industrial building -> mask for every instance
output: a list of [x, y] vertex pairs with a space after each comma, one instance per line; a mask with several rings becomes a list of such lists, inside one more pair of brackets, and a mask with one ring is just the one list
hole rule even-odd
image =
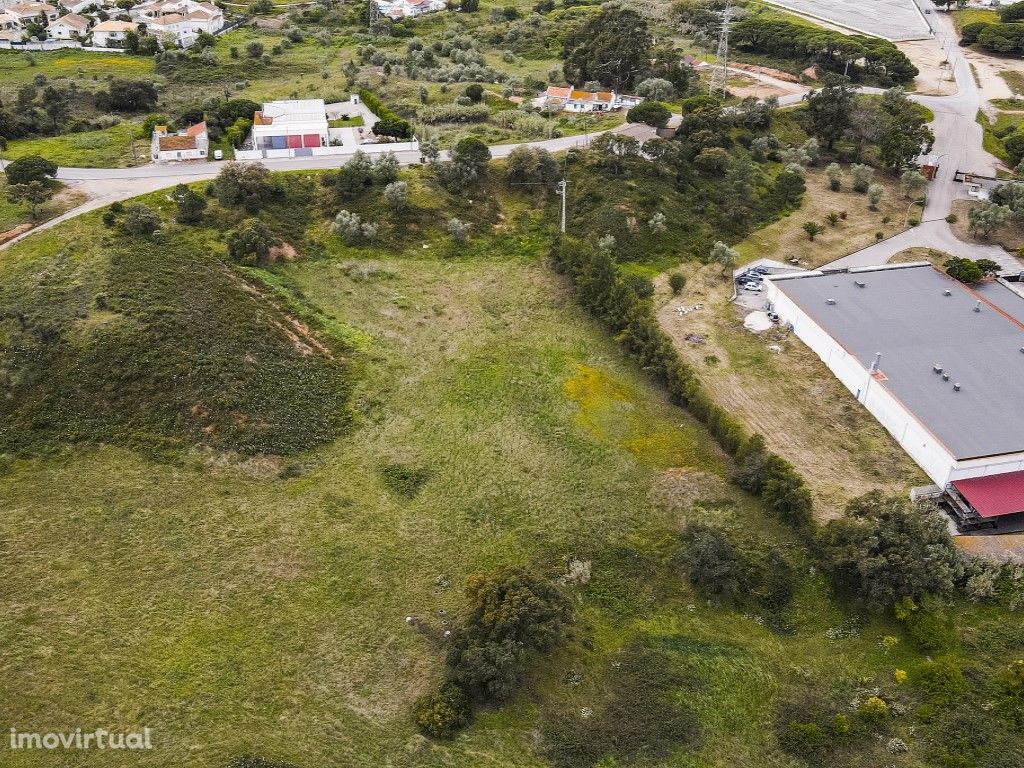
[[925, 262], [831, 272], [815, 271], [766, 277], [768, 303], [772, 311], [812, 350], [903, 447], [945, 495], [945, 500], [963, 528], [1020, 526], [1024, 520], [1024, 290], [1024, 285], [996, 279], [973, 288], [962, 284]]

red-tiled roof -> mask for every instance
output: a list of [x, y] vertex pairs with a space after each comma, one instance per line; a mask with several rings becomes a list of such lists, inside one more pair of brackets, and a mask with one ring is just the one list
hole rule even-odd
[[175, 135], [159, 138], [159, 150], [164, 151], [193, 150], [197, 148], [197, 143], [195, 138], [190, 136], [179, 136]]
[[205, 121], [191, 126], [186, 130], [186, 135], [192, 137], [198, 137], [207, 132], [207, 127]]
[[979, 515], [986, 518], [1024, 512], [1024, 471], [1000, 474], [954, 481], [953, 486], [966, 499]]

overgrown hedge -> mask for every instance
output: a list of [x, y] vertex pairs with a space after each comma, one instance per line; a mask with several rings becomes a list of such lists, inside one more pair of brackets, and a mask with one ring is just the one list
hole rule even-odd
[[412, 126], [408, 121], [402, 118], [383, 102], [374, 92], [364, 88], [360, 90], [359, 95], [363, 104], [379, 118], [378, 123], [374, 126], [373, 130], [376, 135], [390, 136], [400, 139], [408, 139], [412, 137]]
[[748, 436], [739, 422], [713, 400], [691, 367], [683, 360], [656, 321], [651, 301], [640, 296], [630, 282], [624, 279], [610, 253], [574, 238], [557, 239], [552, 250], [552, 262], [556, 271], [569, 277], [575, 286], [579, 302], [592, 314], [610, 327], [617, 339], [641, 367], [667, 388], [673, 402], [683, 407], [705, 424], [720, 446], [757, 479], [744, 486], [761, 497], [769, 509], [780, 518], [801, 528], [809, 528], [812, 523], [810, 493], [804, 480], [788, 462], [767, 450], [761, 436]]

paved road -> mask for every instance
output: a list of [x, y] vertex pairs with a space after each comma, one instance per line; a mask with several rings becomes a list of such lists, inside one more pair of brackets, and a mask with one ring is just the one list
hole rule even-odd
[[[999, 246], [985, 246], [963, 242], [955, 237], [945, 219], [954, 200], [968, 198], [964, 186], [953, 181], [955, 170], [961, 170], [994, 176], [998, 160], [983, 149], [983, 129], [976, 121], [976, 116], [984, 101], [965, 58], [958, 47], [952, 46], [948, 53], [959, 91], [953, 96], [913, 96], [915, 101], [928, 107], [936, 114], [932, 126], [936, 139], [933, 153], [940, 156], [940, 170], [936, 179], [929, 184], [926, 206], [922, 216], [922, 224], [899, 235], [830, 263], [826, 268], [844, 268], [882, 265], [900, 251], [914, 247], [930, 248], [963, 257], [992, 259], [1009, 271], [1016, 272], [1022, 269], [1022, 263]], [[955, 39], [951, 18], [946, 13], [932, 13], [938, 33], [933, 43], [938, 46], [944, 24], [951, 39]], [[932, 7], [930, 3], [921, 4]]]
[[[103, 169], [59, 167], [56, 178], [88, 195], [86, 202], [0, 245], [0, 251], [25, 238], [87, 212], [101, 208], [115, 201], [127, 199], [180, 184], [212, 179], [219, 173], [221, 165], [215, 161], [177, 164], [151, 164], [130, 168]], [[336, 169], [351, 158], [351, 154], [258, 161], [275, 171]], [[516, 146], [527, 146], [546, 149], [553, 152], [563, 151], [575, 147], [585, 147], [603, 132], [519, 144], [506, 144], [490, 146], [492, 156], [497, 158], [507, 157]], [[643, 124], [625, 124], [611, 130], [616, 133], [631, 136], [642, 141], [655, 136], [654, 130]], [[406, 151], [395, 154], [404, 165], [420, 162], [420, 152]], [[372, 154], [387, 152], [386, 145], [367, 147]], [[441, 159], [447, 159], [448, 152], [441, 152]], [[5, 164], [0, 160], [0, 170]]]

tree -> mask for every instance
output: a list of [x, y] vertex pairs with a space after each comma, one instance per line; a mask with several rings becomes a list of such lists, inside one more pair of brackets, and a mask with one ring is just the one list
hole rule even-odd
[[550, 184], [558, 178], [560, 170], [556, 159], [546, 150], [539, 148], [535, 149], [527, 146], [518, 146], [511, 151], [506, 161], [506, 174], [507, 182], [512, 185], [537, 185]]
[[851, 175], [853, 179], [853, 187], [855, 191], [863, 194], [867, 192], [871, 184], [873, 178], [874, 170], [869, 166], [861, 164], [853, 164], [850, 169]]
[[721, 529], [700, 523], [692, 523], [687, 526], [682, 535], [683, 550], [682, 559], [690, 583], [703, 594], [720, 600], [731, 601], [739, 597], [745, 585], [743, 566], [738, 553]]
[[121, 227], [127, 233], [134, 236], [150, 236], [160, 227], [161, 221], [159, 213], [145, 204], [138, 203], [125, 206]]
[[870, 185], [866, 193], [869, 203], [870, 210], [877, 210], [878, 203], [881, 201], [885, 190], [882, 185], [875, 183]]
[[528, 650], [547, 651], [560, 642], [571, 619], [570, 604], [557, 586], [522, 569], [511, 569], [494, 575], [478, 575], [470, 578], [467, 590], [471, 610], [463, 627], [454, 632], [447, 659], [452, 681], [483, 700], [505, 700], [514, 692], [520, 668]]
[[408, 184], [403, 181], [396, 181], [387, 185], [384, 190], [383, 195], [385, 201], [391, 209], [397, 212], [407, 209], [409, 199]]
[[636, 94], [641, 97], [658, 101], [667, 101], [675, 95], [676, 89], [673, 83], [666, 79], [654, 77], [650, 77], [639, 83], [636, 88]]
[[828, 522], [820, 537], [822, 562], [837, 588], [853, 593], [878, 606], [889, 606], [906, 597], [916, 600], [928, 594], [940, 596], [950, 594], [963, 571], [962, 561], [952, 540], [945, 517], [931, 504], [912, 502], [904, 496], [886, 496], [876, 490], [850, 502], [842, 518]]
[[723, 275], [729, 270], [735, 267], [739, 257], [738, 253], [732, 248], [723, 242], [719, 241], [714, 244], [710, 253], [709, 262], [721, 265]]
[[386, 185], [397, 180], [400, 166], [396, 155], [392, 152], [387, 152], [380, 155], [374, 163], [372, 173], [373, 181], [378, 184]]
[[619, 91], [629, 91], [650, 65], [653, 42], [646, 22], [636, 11], [615, 7], [607, 7], [576, 30], [567, 34], [563, 49], [564, 71], [567, 81], [580, 85], [589, 80], [596, 80], [606, 87]]
[[27, 155], [8, 163], [4, 169], [9, 184], [27, 184], [34, 181], [43, 182], [49, 177], [56, 176], [58, 169], [56, 164], [38, 155]]
[[184, 224], [195, 224], [201, 222], [207, 203], [206, 198], [184, 184], [178, 184], [175, 188], [173, 196], [177, 207], [176, 222]]
[[934, 135], [927, 125], [922, 109], [908, 99], [902, 88], [893, 88], [884, 93], [881, 103], [881, 135], [879, 141], [879, 155], [882, 162], [895, 174], [899, 174], [921, 154], [930, 151], [934, 141]]
[[811, 221], [803, 223], [802, 227], [803, 231], [808, 235], [810, 241], [813, 242], [816, 236], [820, 234], [824, 231], [824, 227], [817, 222]]
[[474, 83], [467, 86], [464, 90], [464, 95], [469, 98], [472, 103], [479, 103], [483, 100], [484, 92], [482, 85]]
[[475, 12], [479, 10], [479, 0], [461, 0], [459, 7], [461, 11], [469, 13]]
[[36, 222], [39, 207], [54, 196], [54, 191], [46, 182], [36, 181], [31, 181], [21, 184], [9, 184], [7, 188], [7, 197], [8, 201], [16, 204], [23, 203], [29, 208], [30, 215], [32, 222]]
[[357, 197], [373, 184], [375, 170], [373, 161], [362, 149], [357, 149], [350, 159], [341, 166], [334, 180], [338, 197], [343, 199]]
[[994, 231], [1008, 222], [1013, 215], [1010, 208], [990, 201], [969, 210], [969, 230], [985, 239], [989, 238]]
[[251, 213], [255, 213], [279, 192], [278, 184], [272, 178], [269, 170], [261, 164], [243, 164], [235, 162], [228, 162], [223, 167], [214, 184], [218, 202], [224, 207], [241, 206]]
[[773, 472], [766, 482], [761, 495], [767, 509], [788, 524], [803, 528], [810, 526], [813, 521], [812, 514], [813, 506], [811, 494], [803, 480], [791, 470], [787, 472]]
[[686, 284], [686, 277], [680, 273], [676, 272], [669, 275], [669, 286], [674, 296], [675, 295], [679, 295]]
[[671, 111], [658, 101], [644, 101], [628, 110], [627, 115], [627, 121], [631, 123], [643, 123], [656, 128], [664, 128], [671, 117]]
[[832, 191], [836, 192], [841, 191], [843, 174], [840, 165], [834, 162], [828, 165], [825, 170], [825, 174], [829, 181], [829, 186]]
[[694, 159], [693, 164], [695, 168], [704, 173], [710, 175], [720, 175], [725, 171], [728, 166], [729, 155], [727, 151], [720, 147], [713, 147], [702, 150]]
[[457, 142], [451, 151], [450, 156], [453, 162], [473, 168], [478, 174], [483, 175], [491, 158], [491, 152], [485, 143], [476, 137], [466, 137]]
[[978, 283], [984, 278], [986, 273], [977, 262], [968, 258], [952, 257], [944, 263], [945, 270], [948, 275], [965, 284], [972, 285]]
[[332, 225], [332, 231], [340, 235], [348, 245], [356, 245], [363, 242], [373, 240], [376, 236], [378, 231], [377, 226], [369, 222], [364, 222], [358, 214], [342, 209], [336, 216]]
[[69, 100], [67, 91], [50, 86], [43, 89], [42, 98], [44, 109], [51, 120], [54, 131], [57, 132], [59, 127], [60, 122], [67, 118], [70, 114]]
[[809, 132], [824, 142], [828, 151], [832, 150], [836, 140], [840, 139], [849, 128], [854, 107], [853, 93], [844, 82], [838, 82], [811, 93], [807, 98], [805, 113]]
[[254, 218], [247, 218], [237, 228], [228, 233], [227, 239], [228, 251], [231, 258], [236, 261], [245, 264], [252, 264], [265, 261], [269, 256], [270, 250], [277, 242], [267, 225], [258, 219]]
[[155, 106], [158, 99], [157, 91], [151, 82], [143, 80], [128, 80], [118, 79], [111, 82], [107, 91], [98, 93], [96, 97], [96, 105], [98, 109], [106, 111], [125, 112], [150, 112]]
[[916, 168], [910, 168], [905, 171], [900, 178], [905, 198], [918, 199], [927, 187], [928, 181], [924, 175]]

